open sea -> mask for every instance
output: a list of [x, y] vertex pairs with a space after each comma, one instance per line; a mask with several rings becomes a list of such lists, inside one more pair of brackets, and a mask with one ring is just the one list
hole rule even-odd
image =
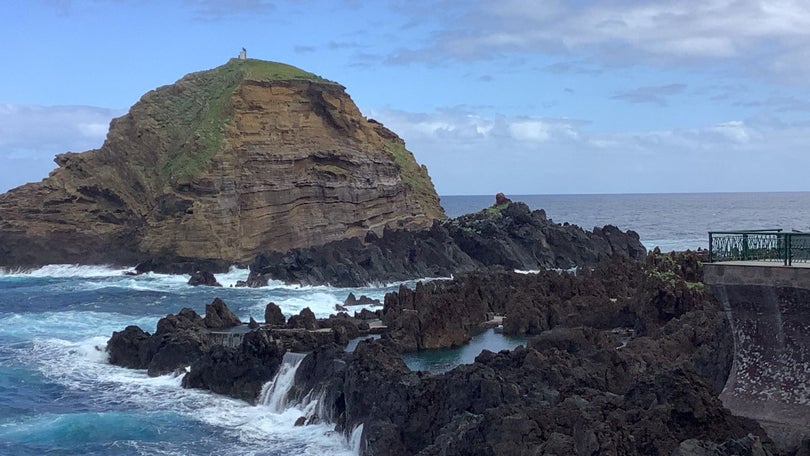
[[[242, 320], [262, 319], [266, 303], [275, 301], [288, 317], [309, 306], [318, 317], [328, 316], [350, 291], [379, 299], [399, 285], [354, 289], [288, 286], [278, 283], [257, 290], [229, 287], [247, 276], [247, 270], [235, 268], [218, 278], [225, 288], [189, 287], [186, 276], [150, 274], [135, 277], [123, 275], [126, 269], [97, 266], [52, 265], [31, 271], [0, 271], [0, 455], [355, 455], [357, 441], [336, 433], [327, 425], [293, 427], [294, 422], [310, 404], [285, 404], [277, 396], [255, 406], [206, 392], [180, 388], [180, 378], [169, 376], [149, 378], [145, 372], [110, 366], [103, 349], [112, 333], [134, 323], [152, 333], [159, 318], [188, 306], [201, 314], [214, 297], [221, 297]], [[607, 224], [637, 231], [646, 247], [660, 246], [664, 251], [706, 248], [708, 230], [767, 228], [810, 229], [810, 193], [733, 193], [725, 194], [567, 195], [509, 196], [516, 201], [524, 201], [534, 209], [544, 208], [553, 221], [574, 223], [586, 229]], [[409, 355], [405, 361], [414, 369], [442, 371], [472, 360], [482, 348], [511, 348], [523, 341], [487, 332], [477, 337], [467, 348]], [[494, 196], [444, 196], [441, 201], [450, 217], [485, 208], [494, 202]], [[267, 390], [283, 391], [290, 379], [281, 374]]]

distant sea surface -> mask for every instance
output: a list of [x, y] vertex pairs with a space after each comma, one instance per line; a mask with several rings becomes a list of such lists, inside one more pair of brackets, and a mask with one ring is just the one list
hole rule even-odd
[[[357, 440], [335, 433], [330, 425], [294, 427], [294, 421], [304, 413], [302, 403], [278, 407], [267, 404], [251, 405], [203, 391], [182, 389], [179, 376], [148, 377], [145, 372], [109, 365], [104, 348], [111, 334], [133, 324], [153, 333], [159, 318], [188, 306], [201, 314], [214, 297], [221, 297], [244, 322], [251, 317], [261, 320], [267, 302], [276, 302], [288, 317], [309, 306], [318, 317], [328, 316], [350, 291], [379, 299], [399, 285], [352, 289], [289, 286], [278, 283], [256, 289], [229, 287], [247, 276], [247, 270], [234, 269], [217, 277], [225, 288], [192, 287], [186, 284], [188, 277], [156, 274], [124, 276], [126, 269], [101, 266], [50, 265], [32, 271], [0, 271], [0, 455], [314, 455], [321, 456], [357, 454]], [[509, 195], [513, 200], [526, 202], [533, 209], [543, 208], [555, 222], [572, 222], [586, 229], [607, 224], [637, 231], [648, 248], [658, 245], [665, 250], [706, 247], [708, 230], [779, 227], [806, 230], [810, 227], [810, 193], [614, 195]], [[472, 360], [483, 347], [497, 350], [514, 347], [523, 340], [506, 338], [490, 331], [477, 337], [470, 345], [459, 349], [409, 355], [405, 362], [414, 369], [442, 371]], [[442, 203], [450, 217], [476, 211], [493, 204], [494, 196], [442, 196]]]
[[[810, 192], [775, 192], [771, 193], [696, 193], [674, 194], [613, 194], [591, 195], [506, 195], [514, 201], [522, 201], [532, 209], [544, 209], [548, 217], [559, 223], [568, 222], [589, 230], [611, 224], [623, 230], [634, 230], [639, 234], [642, 242], [649, 250], [657, 246], [663, 251], [708, 248], [708, 232], [741, 229], [783, 228], [810, 231]], [[454, 217], [479, 210], [494, 204], [494, 195], [478, 196], [441, 196], [441, 203], [449, 217]]]

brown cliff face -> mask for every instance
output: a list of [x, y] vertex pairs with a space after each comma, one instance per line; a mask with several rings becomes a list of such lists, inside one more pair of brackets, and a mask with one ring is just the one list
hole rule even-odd
[[400, 138], [377, 122], [364, 118], [342, 86], [286, 65], [254, 60], [232, 61], [220, 68], [188, 75], [176, 83], [147, 93], [126, 115], [112, 121], [106, 143], [99, 149], [79, 154], [69, 153], [57, 156], [58, 169], [42, 182], [27, 184], [0, 196], [0, 266], [32, 266], [50, 263], [102, 263], [131, 264], [156, 256], [246, 262], [259, 252], [287, 250], [380, 231], [386, 226], [420, 229], [445, 216], [426, 170], [418, 165]]

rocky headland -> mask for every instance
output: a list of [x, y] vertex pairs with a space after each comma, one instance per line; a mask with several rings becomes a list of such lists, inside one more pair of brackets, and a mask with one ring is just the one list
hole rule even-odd
[[[320, 401], [311, 414], [297, 420], [302, 424], [328, 421], [347, 435], [360, 431], [362, 455], [550, 455], [554, 454], [677, 455], [803, 455], [810, 451], [810, 441], [800, 448], [774, 446], [757, 422], [732, 415], [717, 398], [732, 368], [733, 340], [723, 308], [703, 287], [701, 258], [695, 253], [665, 254], [655, 251], [637, 260], [616, 254], [592, 267], [569, 271], [544, 270], [534, 274], [519, 274], [509, 271], [476, 271], [448, 280], [429, 282], [388, 294], [378, 315], [384, 324], [381, 339], [361, 341], [353, 352], [343, 351], [347, 338], [366, 333], [369, 324], [342, 313], [320, 321], [306, 311], [285, 321], [278, 310], [268, 305], [265, 325], [239, 337], [239, 343], [217, 341], [189, 342], [202, 333], [218, 333], [209, 326], [220, 320], [235, 323], [215, 301], [204, 319], [186, 310], [162, 320], [153, 336], [131, 328], [114, 335], [108, 346], [112, 363], [150, 369], [150, 373], [170, 372], [190, 365], [190, 372], [182, 371], [184, 386], [205, 388], [255, 402], [263, 383], [271, 380], [286, 350], [309, 352], [297, 369], [289, 401]], [[402, 352], [463, 345], [495, 317], [502, 318], [504, 332], [530, 336], [525, 346], [498, 353], [484, 351], [474, 362], [441, 374], [411, 371], [403, 362]], [[171, 343], [190, 349], [181, 361]], [[174, 361], [154, 367], [155, 359]]]
[[286, 251], [374, 233], [381, 234], [385, 227], [420, 230], [445, 217], [427, 170], [416, 162], [401, 139], [378, 122], [364, 117], [341, 85], [291, 66], [267, 61], [234, 59], [219, 68], [190, 74], [173, 84], [148, 92], [123, 116], [113, 120], [102, 148], [82, 153], [67, 153], [56, 156], [57, 169], [41, 182], [27, 184], [0, 195], [0, 267], [31, 267], [57, 263], [141, 265], [140, 269], [190, 273], [198, 269], [222, 270], [235, 263], [246, 264], [261, 252]]

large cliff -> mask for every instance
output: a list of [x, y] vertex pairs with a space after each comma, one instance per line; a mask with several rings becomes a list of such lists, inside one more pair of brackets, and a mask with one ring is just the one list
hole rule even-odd
[[106, 141], [99, 150], [57, 155], [58, 168], [41, 182], [24, 185], [0, 196], [0, 266], [33, 266], [51, 263], [98, 263], [131, 264], [155, 257], [167, 259], [211, 259], [227, 262], [246, 262], [259, 252], [284, 251], [382, 231], [384, 227], [422, 229], [445, 216], [425, 167], [418, 165], [399, 137], [374, 120], [364, 118], [342, 86], [288, 65], [273, 62], [234, 59], [219, 68], [187, 75], [175, 83], [146, 93], [125, 115], [112, 121]]

